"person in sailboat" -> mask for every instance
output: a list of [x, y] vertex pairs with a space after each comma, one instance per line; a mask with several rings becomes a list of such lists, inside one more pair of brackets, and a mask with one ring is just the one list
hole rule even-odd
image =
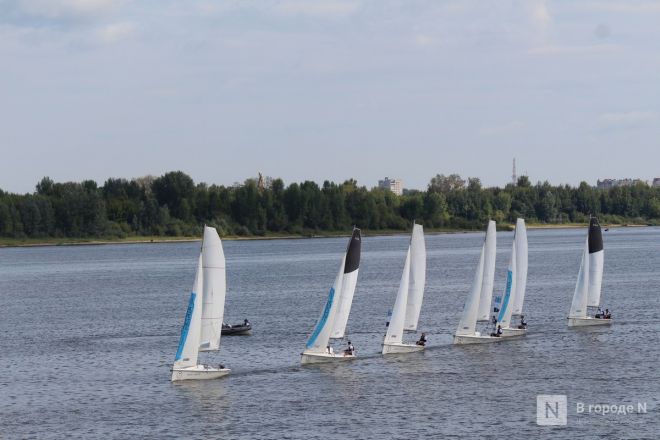
[[245, 318], [244, 321], [243, 325], [245, 326], [249, 326], [250, 324], [247, 318]]
[[597, 311], [595, 315], [595, 318], [604, 318], [603, 313], [603, 312], [600, 307], [601, 306], [599, 306]]
[[500, 337], [502, 335], [503, 331], [500, 324], [499, 326], [498, 324], [496, 331], [492, 333], [491, 332], [491, 336], [496, 337]]
[[604, 319], [611, 319], [611, 314], [609, 310], [610, 309], [606, 309], [603, 316]]
[[527, 325], [527, 323], [524, 317], [524, 315], [521, 315], [520, 318], [520, 325], [517, 327], [520, 329], [526, 329]]
[[426, 337], [425, 333], [422, 333], [419, 340], [417, 342], [416, 340], [416, 345], [423, 346], [425, 346], [427, 340]]
[[355, 349], [351, 341], [348, 341], [348, 348], [344, 351], [344, 355], [354, 356]]

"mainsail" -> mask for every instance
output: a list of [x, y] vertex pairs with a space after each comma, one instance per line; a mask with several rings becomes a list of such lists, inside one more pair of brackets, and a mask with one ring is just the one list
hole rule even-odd
[[590, 223], [588, 235], [589, 269], [589, 282], [587, 306], [596, 307], [600, 305], [601, 288], [604, 262], [604, 254], [601, 228], [597, 219], [592, 217]]
[[[496, 297], [496, 306], [499, 310], [497, 317], [497, 324], [504, 328], [510, 327], [513, 306], [516, 297], [517, 269], [517, 257], [516, 240], [514, 234], [514, 241], [512, 247], [512, 251], [507, 272], [507, 278], [506, 289], [503, 297]], [[517, 231], [513, 233], [517, 235]]]
[[484, 255], [484, 263], [483, 276], [480, 293], [480, 298], [478, 308], [477, 321], [490, 321], [490, 313], [491, 299], [493, 291], [496, 255], [496, 221], [490, 220], [488, 224], [484, 246], [482, 252]]
[[357, 281], [358, 275], [361, 251], [361, 235], [359, 229], [354, 228], [352, 236], [346, 251], [343, 276], [338, 298], [338, 307], [336, 315], [332, 324], [332, 331], [330, 337], [334, 339], [340, 339], [344, 337], [346, 327], [351, 308]]
[[477, 315], [479, 310], [480, 296], [483, 281], [484, 267], [484, 263], [486, 251], [486, 245], [483, 244], [479, 262], [468, 297], [464, 305], [463, 312], [455, 335], [474, 335], [476, 327]]
[[515, 300], [513, 304], [512, 315], [521, 315], [522, 313], [524, 298], [526, 289], [528, 266], [528, 246], [526, 229], [524, 219], [518, 218], [516, 223], [515, 234], [516, 258], [516, 285]]
[[414, 224], [409, 250], [410, 258], [410, 265], [409, 269], [410, 273], [410, 285], [406, 303], [404, 329], [408, 331], [416, 331], [423, 300], [426, 272], [426, 250], [422, 225]]
[[202, 250], [203, 281], [203, 293], [202, 320], [200, 343], [200, 351], [210, 351], [219, 350], [222, 323], [223, 319], [226, 288], [225, 259], [221, 241], [215, 228], [205, 226], [204, 230]]

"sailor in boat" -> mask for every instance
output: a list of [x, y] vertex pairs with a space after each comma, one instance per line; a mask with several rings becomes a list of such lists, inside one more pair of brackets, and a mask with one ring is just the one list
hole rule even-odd
[[520, 318], [520, 325], [517, 327], [520, 329], [526, 329], [527, 325], [526, 321], [525, 320], [524, 315], [521, 315]]
[[334, 353], [334, 351], [332, 347], [328, 345], [326, 348], [327, 349], [327, 353], [331, 355], [335, 354]]
[[605, 319], [611, 319], [611, 314], [609, 310], [610, 309], [606, 309], [603, 317]]
[[595, 318], [604, 318], [603, 313], [600, 307], [598, 307], [598, 309], [595, 315]]
[[250, 324], [247, 318], [243, 320], [245, 321], [244, 322], [243, 325], [245, 326], [249, 326]]
[[353, 356], [355, 351], [355, 349], [351, 341], [348, 341], [348, 348], [344, 351], [344, 355], [347, 356]]
[[420, 338], [417, 342], [416, 340], [416, 345], [423, 346], [425, 346], [427, 340], [426, 337], [425, 333], [422, 333]]
[[498, 324], [497, 329], [495, 332], [491, 333], [491, 336], [496, 337], [500, 337], [502, 335], [503, 331], [500, 324], [499, 326]]

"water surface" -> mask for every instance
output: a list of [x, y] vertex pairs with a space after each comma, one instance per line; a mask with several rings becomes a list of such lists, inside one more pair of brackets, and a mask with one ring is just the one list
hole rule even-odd
[[[658, 438], [660, 383], [657, 360], [660, 356], [660, 228], [619, 228], [604, 232], [605, 262], [602, 303], [613, 311], [615, 322], [610, 328], [567, 330], [566, 321], [579, 266], [585, 230], [529, 230], [529, 268], [525, 312], [530, 328], [527, 338], [491, 345], [455, 347], [450, 344], [476, 267], [483, 238], [483, 233], [427, 235], [427, 287], [419, 325], [430, 338], [426, 352], [385, 358], [379, 355], [388, 311], [394, 301], [408, 243], [408, 236], [364, 237], [359, 281], [347, 330], [360, 358], [344, 364], [300, 367], [299, 356], [323, 306], [349, 238], [224, 242], [229, 290], [225, 317], [230, 323], [249, 318], [255, 327], [252, 336], [222, 338], [221, 352], [202, 356], [211, 363], [222, 362], [233, 370], [228, 378], [212, 381], [170, 383], [170, 371], [198, 257], [200, 243], [138, 244], [0, 249], [0, 366], [1, 438], [264, 438], [273, 439], [486, 437], [537, 438], [578, 438], [583, 437]], [[568, 394], [569, 422], [567, 427], [536, 426], [536, 394]], [[649, 414], [577, 417], [573, 406], [577, 403], [647, 403]], [[503, 291], [513, 233], [499, 232], [495, 290]]]

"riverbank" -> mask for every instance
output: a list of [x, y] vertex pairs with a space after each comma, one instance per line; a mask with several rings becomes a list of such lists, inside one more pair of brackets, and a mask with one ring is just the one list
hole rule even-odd
[[[7, 247], [24, 247], [98, 245], [121, 244], [168, 243], [193, 242], [200, 241], [200, 237], [188, 236], [169, 237], [165, 236], [130, 236], [122, 238], [29, 238], [25, 239], [7, 238], [0, 238], [0, 248]], [[222, 240], [268, 240], [291, 239], [328, 238], [344, 237], [349, 236], [350, 232], [336, 231], [328, 232], [312, 232], [300, 234], [271, 233], [261, 236], [223, 236]], [[551, 229], [584, 228], [588, 224], [580, 223], [552, 224], [531, 223], [526, 226], [530, 229]], [[473, 229], [445, 228], [429, 228], [424, 230], [427, 235], [436, 234], [449, 234], [479, 232], [479, 230]], [[400, 235], [405, 235], [409, 231], [395, 230], [383, 230], [371, 231], [363, 229], [363, 235], [368, 237]], [[648, 225], [616, 224], [604, 224], [602, 228], [639, 227]], [[506, 224], [497, 227], [501, 231], [513, 231], [513, 225]]]

